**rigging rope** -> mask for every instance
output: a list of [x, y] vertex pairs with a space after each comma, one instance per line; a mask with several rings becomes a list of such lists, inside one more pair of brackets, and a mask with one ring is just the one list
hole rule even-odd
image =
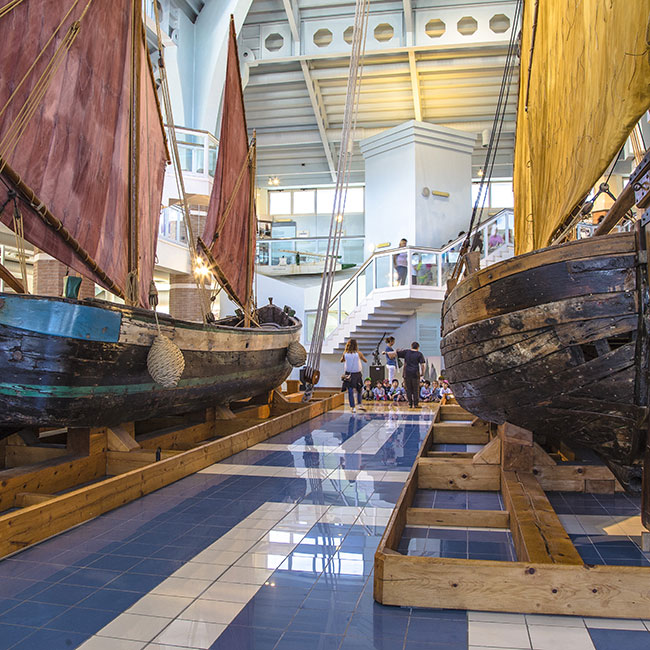
[[191, 261], [191, 274], [194, 280], [199, 296], [204, 322], [210, 322], [211, 311], [210, 302], [204, 282], [194, 273], [197, 257], [196, 242], [190, 218], [189, 206], [182, 173], [174, 120], [164, 57], [164, 46], [162, 42], [162, 38], [158, 7], [158, 2], [153, 2], [154, 9], [157, 41], [159, 56], [159, 67], [161, 79], [161, 92], [170, 143], [172, 152], [174, 172], [182, 210]]
[[343, 217], [351, 169], [353, 138], [353, 134], [356, 127], [366, 39], [370, 0], [357, 0], [356, 4], [347, 88], [340, 147], [337, 166], [336, 181], [332, 213], [329, 232], [327, 252], [313, 333], [304, 374], [306, 389], [302, 401], [308, 401], [311, 397], [313, 386], [318, 380], [321, 353], [328, 319], [330, 302], [343, 226]]
[[522, 0], [517, 0], [513, 16], [511, 34], [493, 124], [483, 169], [483, 176], [479, 185], [479, 191], [474, 204], [467, 233], [462, 245], [452, 273], [451, 278], [456, 279], [461, 272], [463, 256], [471, 249], [477, 248], [478, 241], [471, 242], [472, 233], [478, 213], [483, 211], [487, 197], [487, 189], [491, 181], [505, 116], [510, 94], [514, 73], [517, 68], [518, 44], [519, 32], [517, 28], [521, 20]]

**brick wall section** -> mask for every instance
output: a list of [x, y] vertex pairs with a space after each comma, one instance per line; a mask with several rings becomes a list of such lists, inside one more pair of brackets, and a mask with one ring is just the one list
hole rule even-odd
[[[66, 274], [66, 267], [57, 260], [50, 257], [42, 253], [37, 253], [35, 257], [33, 268], [33, 293], [37, 295], [54, 296], [59, 297], [63, 295], [63, 279]], [[79, 298], [82, 299], [95, 296], [95, 284], [85, 277], [81, 284]], [[77, 275], [75, 271], [70, 271], [70, 275]]]
[[195, 283], [194, 278], [188, 274], [170, 274], [169, 312], [172, 317], [190, 321], [203, 322], [202, 310], [198, 292]]

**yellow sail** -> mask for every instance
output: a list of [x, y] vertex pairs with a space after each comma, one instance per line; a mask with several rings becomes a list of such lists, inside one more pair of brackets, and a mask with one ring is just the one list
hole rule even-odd
[[520, 80], [514, 175], [517, 254], [541, 248], [550, 244], [554, 232], [598, 180], [650, 104], [650, 0], [525, 0], [522, 30]]

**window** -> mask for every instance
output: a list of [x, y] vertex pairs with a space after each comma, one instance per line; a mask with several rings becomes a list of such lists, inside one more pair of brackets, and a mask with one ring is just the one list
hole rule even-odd
[[334, 195], [335, 193], [334, 189], [317, 189], [317, 210], [318, 214], [331, 214], [333, 210]]
[[512, 182], [492, 182], [490, 188], [490, 206], [496, 208], [514, 208], [514, 198]]
[[285, 191], [274, 191], [269, 193], [269, 211], [271, 215], [276, 215], [291, 214], [291, 192]]
[[293, 192], [293, 214], [314, 214], [315, 208], [315, 196], [316, 192], [313, 190], [302, 190]]

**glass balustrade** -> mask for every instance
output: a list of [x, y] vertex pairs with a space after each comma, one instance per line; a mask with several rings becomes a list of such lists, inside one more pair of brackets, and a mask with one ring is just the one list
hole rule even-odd
[[[343, 321], [375, 290], [399, 290], [403, 287], [419, 286], [432, 288], [444, 292], [457, 262], [463, 242], [463, 237], [440, 249], [413, 247], [376, 252], [361, 266], [357, 272], [332, 299], [328, 319], [328, 334]], [[512, 255], [514, 224], [514, 216], [512, 210], [507, 209], [500, 212], [488, 220], [473, 232], [472, 236], [475, 247], [480, 253], [481, 266], [486, 266], [498, 260]], [[306, 318], [315, 317], [315, 310], [306, 312]]]

